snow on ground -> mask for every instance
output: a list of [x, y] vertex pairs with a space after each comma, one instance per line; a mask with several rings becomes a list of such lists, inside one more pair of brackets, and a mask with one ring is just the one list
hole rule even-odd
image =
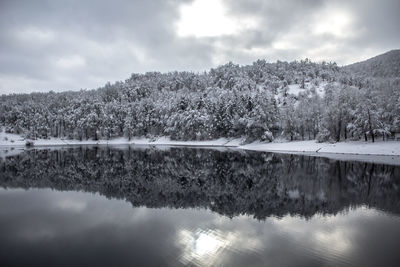
[[[121, 145], [125, 144], [140, 145], [157, 145], [190, 146], [199, 146], [212, 147], [216, 146], [221, 147], [237, 147], [244, 141], [241, 139], [232, 139], [222, 138], [214, 140], [204, 141], [176, 141], [172, 140], [167, 137], [161, 137], [156, 139], [140, 138], [134, 138], [130, 140], [126, 138], [121, 137], [109, 140], [82, 140], [84, 141], [63, 139], [58, 138], [42, 139], [33, 140], [35, 147], [48, 146], [52, 146], [79, 145]], [[0, 132], [0, 147], [20, 147], [26, 145], [26, 139], [19, 135]]]
[[232, 139], [220, 138], [215, 140], [201, 141], [178, 141], [172, 140], [166, 137], [162, 137], [153, 141], [148, 139], [133, 139], [132, 138], [131, 143], [137, 145], [162, 145], [185, 146], [199, 146], [212, 147], [216, 146], [231, 147], [236, 147], [240, 145], [242, 141], [243, 140], [237, 139]]
[[[370, 142], [357, 141], [333, 143], [318, 143], [313, 140], [309, 141], [277, 142], [268, 143], [256, 142], [250, 144], [242, 145], [243, 139], [229, 139], [223, 138], [207, 141], [175, 141], [165, 137], [155, 139], [137, 138], [129, 140], [123, 137], [110, 140], [86, 140], [82, 141], [76, 140], [64, 140], [59, 138], [43, 139], [34, 140], [34, 147], [53, 146], [86, 145], [141, 145], [164, 146], [180, 146], [213, 147], [233, 147], [245, 150], [288, 153], [327, 157], [335, 159], [352, 160], [357, 160], [380, 163], [384, 163], [400, 165], [400, 142], [396, 141], [379, 141], [374, 143]], [[21, 152], [25, 146], [26, 141], [22, 136], [0, 132], [0, 157], [15, 154]]]
[[290, 84], [292, 85], [288, 85], [288, 89], [287, 93], [290, 94], [297, 95], [295, 96], [299, 95], [300, 92], [304, 92], [306, 90], [299, 87], [301, 86], [298, 84]]
[[26, 141], [25, 140], [22, 136], [15, 134], [6, 133], [2, 130], [4, 129], [0, 129], [0, 145], [3, 146], [18, 146], [25, 145]]
[[291, 94], [298, 96], [300, 92], [306, 92], [307, 88], [309, 90], [313, 87], [315, 88], [315, 92], [321, 97], [323, 97], [325, 93], [325, 86], [329, 83], [325, 82], [319, 82], [321, 83], [317, 86], [309, 82], [307, 82], [305, 83], [305, 87], [306, 88], [302, 89], [300, 84], [294, 84], [288, 85], [288, 93]]
[[260, 151], [298, 152], [332, 153], [340, 154], [381, 155], [392, 155], [400, 156], [400, 142], [394, 141], [381, 141], [373, 143], [371, 142], [355, 141], [349, 142], [327, 143], [318, 143], [313, 140], [309, 141], [299, 141], [276, 143], [275, 142], [269, 143], [254, 143], [242, 146], [243, 149]]
[[400, 165], [400, 142], [393, 141], [366, 142], [359, 141], [332, 143], [318, 143], [313, 140], [309, 141], [299, 141], [276, 143], [254, 143], [238, 147], [246, 150], [263, 151], [275, 152], [280, 153], [297, 154], [322, 157], [338, 160], [358, 161], [382, 164]]
[[241, 147], [247, 150], [264, 151], [273, 151], [296, 152], [315, 152], [319, 149], [324, 145], [329, 145], [324, 143], [323, 144], [319, 143], [315, 143], [317, 142], [313, 141], [304, 141], [284, 142], [280, 142], [264, 143], [256, 142], [246, 145], [245, 145]]

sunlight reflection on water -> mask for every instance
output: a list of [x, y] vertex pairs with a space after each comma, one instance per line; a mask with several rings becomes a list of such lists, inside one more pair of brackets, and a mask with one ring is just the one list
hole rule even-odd
[[220, 252], [225, 248], [229, 246], [232, 241], [230, 235], [226, 236], [219, 231], [214, 229], [205, 229], [207, 230], [199, 229], [194, 230], [196, 231], [192, 231], [185, 229], [181, 229], [178, 234], [178, 239], [179, 243], [182, 247], [183, 251], [181, 261], [185, 265], [191, 263], [195, 263], [198, 265], [213, 265], [218, 258]]

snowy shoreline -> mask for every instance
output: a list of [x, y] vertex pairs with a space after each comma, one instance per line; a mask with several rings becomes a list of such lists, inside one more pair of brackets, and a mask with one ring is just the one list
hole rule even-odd
[[[143, 138], [138, 138], [129, 140], [124, 138], [118, 138], [110, 140], [86, 140], [82, 141], [76, 140], [63, 140], [58, 138], [34, 140], [34, 148], [64, 146], [89, 145], [99, 145], [114, 146], [118, 145], [151, 146], [181, 146], [192, 147], [215, 148], [230, 148], [254, 151], [295, 154], [323, 157], [339, 160], [354, 160], [375, 163], [391, 164], [400, 165], [400, 142], [396, 141], [379, 141], [374, 143], [370, 142], [356, 141], [333, 143], [318, 143], [314, 140], [308, 141], [276, 142], [268, 143], [258, 142], [242, 145], [242, 139], [229, 139], [223, 138], [207, 141], [175, 141], [165, 137], [162, 137], [154, 140]], [[0, 132], [0, 154], [2, 157], [18, 153], [24, 150], [26, 141], [22, 136]]]

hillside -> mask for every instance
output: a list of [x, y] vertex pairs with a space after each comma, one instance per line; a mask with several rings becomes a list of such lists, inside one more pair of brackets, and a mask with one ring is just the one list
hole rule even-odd
[[344, 69], [349, 71], [354, 74], [368, 76], [368, 77], [399, 78], [400, 76], [400, 50], [392, 50], [388, 52], [374, 57], [367, 60], [349, 65], [344, 67]]
[[110, 139], [123, 136], [130, 139], [136, 137], [154, 137], [167, 136], [175, 140], [207, 140], [221, 138], [243, 138], [250, 142], [255, 140], [272, 141], [277, 138], [296, 140], [317, 139], [321, 141], [350, 139], [355, 140], [362, 139], [374, 141], [376, 137], [388, 138], [400, 129], [400, 83], [394, 79], [369, 79], [354, 69], [372, 65], [379, 61], [383, 69], [396, 62], [398, 53], [393, 51], [364, 62], [340, 69], [335, 63], [316, 63], [309, 60], [270, 63], [265, 60], [259, 60], [249, 65], [240, 66], [231, 62], [203, 73], [183, 72], [132, 74], [130, 78], [122, 82], [108, 83], [103, 87], [95, 90], [83, 90], [79, 92], [47, 93], [37, 93], [17, 95], [4, 95], [0, 97], [0, 124], [7, 132], [19, 134], [31, 139], [56, 137], [81, 140], [86, 139]]

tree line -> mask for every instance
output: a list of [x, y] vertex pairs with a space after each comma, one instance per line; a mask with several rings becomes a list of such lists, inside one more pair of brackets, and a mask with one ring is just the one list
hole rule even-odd
[[259, 60], [250, 65], [241, 66], [231, 63], [226, 64], [202, 73], [182, 72], [132, 74], [130, 78], [122, 82], [109, 83], [98, 89], [77, 91], [3, 95], [0, 98], [0, 123], [7, 132], [21, 134], [31, 139], [56, 137], [75, 139], [109, 139], [123, 136], [127, 138], [167, 136], [177, 140], [207, 140], [221, 137], [234, 138], [243, 138], [248, 142], [256, 140], [269, 141], [279, 138], [294, 140], [316, 139], [320, 141], [352, 139], [357, 140], [362, 139], [374, 141], [377, 137], [388, 138], [400, 130], [400, 78], [368, 77], [337, 66], [335, 63], [317, 63], [307, 60], [269, 63], [264, 60]]

